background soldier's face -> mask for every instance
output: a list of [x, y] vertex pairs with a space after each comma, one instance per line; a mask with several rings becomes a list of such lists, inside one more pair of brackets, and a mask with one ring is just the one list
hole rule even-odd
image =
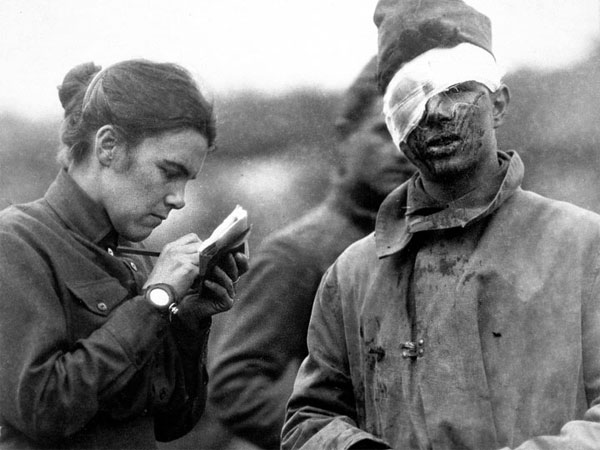
[[359, 183], [367, 186], [379, 195], [386, 195], [409, 178], [414, 173], [415, 168], [395, 146], [387, 129], [384, 117], [382, 113], [382, 99], [380, 98], [372, 103], [369, 113], [361, 123], [344, 142], [345, 164], [346, 176]]

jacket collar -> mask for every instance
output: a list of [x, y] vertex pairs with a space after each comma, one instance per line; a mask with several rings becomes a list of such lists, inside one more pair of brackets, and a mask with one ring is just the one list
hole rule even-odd
[[103, 207], [92, 199], [73, 179], [66, 170], [62, 169], [43, 197], [49, 205], [69, 229], [84, 237], [95, 244], [99, 245], [116, 246], [118, 236], [112, 225], [106, 212]]
[[390, 194], [382, 204], [377, 217], [375, 238], [377, 255], [381, 258], [397, 252], [405, 248], [415, 233], [423, 231], [463, 227], [492, 213], [520, 187], [524, 172], [523, 162], [515, 151], [497, 153], [501, 168], [497, 176], [489, 184], [447, 204], [442, 204], [433, 199], [423, 190], [420, 178], [418, 173]]

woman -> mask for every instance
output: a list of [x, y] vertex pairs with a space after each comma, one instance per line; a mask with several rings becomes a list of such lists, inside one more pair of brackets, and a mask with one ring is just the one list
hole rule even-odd
[[63, 147], [59, 156], [63, 168], [43, 198], [31, 203], [8, 208], [0, 213], [0, 346], [0, 448], [154, 448], [157, 440], [172, 440], [190, 431], [204, 410], [206, 380], [204, 364], [205, 348], [212, 315], [231, 308], [235, 294], [235, 282], [247, 268], [247, 258], [241, 254], [230, 255], [209, 273], [200, 292], [191, 288], [198, 275], [199, 238], [191, 233], [166, 245], [153, 265], [149, 258], [123, 253], [120, 248], [142, 240], [175, 209], [183, 208], [185, 183], [197, 175], [216, 138], [213, 111], [188, 72], [176, 65], [131, 59], [101, 70], [90, 62], [71, 69], [58, 90], [65, 114], [61, 132]]

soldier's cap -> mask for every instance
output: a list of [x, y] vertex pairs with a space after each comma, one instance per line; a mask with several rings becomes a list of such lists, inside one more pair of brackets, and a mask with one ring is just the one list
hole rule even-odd
[[405, 63], [430, 50], [437, 48], [451, 48], [463, 43], [469, 43], [478, 46], [492, 54], [492, 42], [491, 23], [488, 17], [460, 0], [379, 0], [374, 13], [374, 21], [378, 28], [378, 84], [382, 94], [396, 73]]
[[375, 99], [381, 97], [378, 87], [377, 80], [377, 56], [373, 55], [363, 67], [359, 74], [350, 85], [344, 94], [339, 108], [338, 115], [335, 124], [339, 132], [344, 135], [352, 131], [352, 127], [364, 116], [364, 110], [372, 105]]

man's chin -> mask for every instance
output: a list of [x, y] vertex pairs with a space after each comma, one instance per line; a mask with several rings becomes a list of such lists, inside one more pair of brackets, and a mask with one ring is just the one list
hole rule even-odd
[[447, 183], [451, 183], [462, 178], [467, 174], [471, 173], [468, 166], [457, 164], [456, 161], [447, 161], [438, 160], [434, 164], [430, 164], [428, 168], [429, 176], [430, 179]]

